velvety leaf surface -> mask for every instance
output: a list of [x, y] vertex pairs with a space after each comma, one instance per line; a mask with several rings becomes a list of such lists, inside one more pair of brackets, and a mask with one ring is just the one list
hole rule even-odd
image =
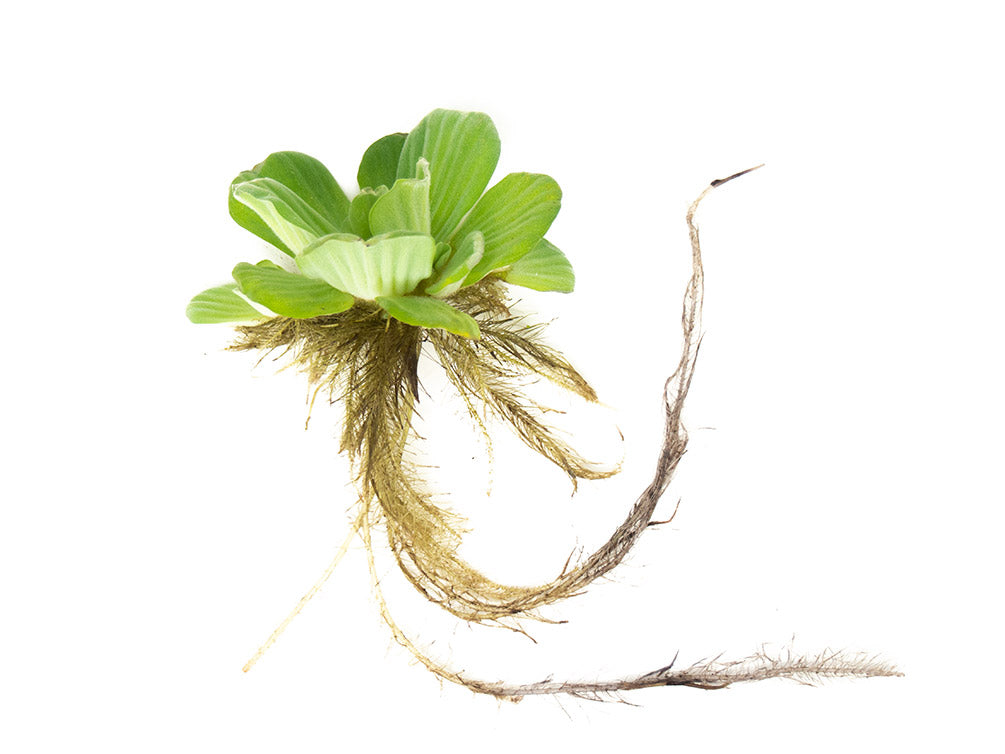
[[458, 229], [456, 237], [462, 237], [466, 233], [477, 230], [484, 234], [485, 252], [481, 260], [464, 283], [471, 284], [493, 271], [511, 265], [532, 249], [542, 238], [559, 212], [562, 193], [557, 183], [550, 176], [528, 173], [511, 173], [486, 192]]
[[[328, 222], [332, 228], [331, 232], [348, 230], [349, 200], [327, 168], [318, 160], [298, 152], [286, 151], [271, 154], [261, 163], [248, 171], [244, 171], [236, 177], [231, 186], [258, 178], [270, 178], [284, 185]], [[232, 218], [241, 226], [288, 254], [294, 254], [259, 216], [237, 200], [232, 191], [229, 197], [229, 208]]]
[[244, 171], [235, 178], [230, 187], [228, 194], [228, 207], [231, 217], [242, 227], [290, 256], [294, 255], [293, 251], [288, 248], [259, 216], [256, 212], [236, 199], [233, 192], [234, 186], [254, 179], [260, 176], [251, 171]]
[[345, 230], [349, 206], [348, 198], [328, 169], [318, 160], [305, 154], [292, 151], [284, 151], [271, 154], [258, 166], [253, 170], [261, 177], [274, 179], [289, 188], [339, 231]]
[[482, 258], [484, 251], [484, 237], [480, 231], [474, 231], [466, 236], [459, 247], [437, 266], [436, 274], [430, 283], [425, 289], [425, 293], [432, 296], [445, 297], [452, 295], [461, 288], [466, 277]]
[[294, 255], [301, 253], [305, 247], [318, 238], [338, 231], [335, 227], [290, 189], [276, 180], [268, 178], [259, 178], [233, 185], [233, 197], [257, 215]]
[[208, 289], [196, 295], [187, 306], [186, 315], [192, 323], [220, 323], [249, 321], [263, 319], [267, 316], [256, 309], [243, 298], [236, 293], [236, 285], [228, 284]]
[[376, 299], [376, 303], [393, 317], [409, 325], [430, 328], [440, 328], [455, 334], [474, 339], [480, 339], [480, 331], [476, 321], [467, 314], [456, 309], [440, 299], [421, 296], [383, 296]]
[[500, 144], [498, 134], [490, 118], [482, 113], [470, 113], [445, 110], [435, 110], [424, 118], [407, 136], [400, 157], [397, 172], [397, 178], [411, 178], [418, 159], [424, 158], [429, 162], [432, 175], [430, 194], [431, 220], [431, 232], [438, 242], [448, 240], [456, 226], [479, 198], [490, 180], [499, 158]]
[[436, 245], [436, 250], [434, 262], [434, 270], [440, 271], [453, 254], [453, 247], [444, 242], [438, 242]]
[[289, 272], [270, 262], [264, 261], [256, 265], [241, 263], [234, 268], [233, 275], [245, 296], [280, 315], [293, 318], [309, 318], [342, 312], [350, 308], [354, 302], [353, 296], [330, 286], [325, 282]]
[[430, 178], [429, 165], [424, 159], [420, 159], [416, 167], [416, 177], [398, 179], [388, 191], [377, 199], [369, 213], [369, 226], [372, 236], [401, 230], [417, 232], [426, 235], [430, 235]]
[[563, 252], [545, 239], [541, 239], [533, 249], [514, 263], [503, 275], [503, 279], [508, 283], [540, 291], [572, 292], [575, 284], [575, 275], [571, 264]]
[[357, 174], [357, 180], [360, 188], [376, 188], [382, 185], [390, 189], [396, 179], [399, 160], [407, 134], [401, 133], [394, 133], [381, 138], [369, 146], [363, 156]]
[[431, 275], [436, 245], [430, 236], [413, 234], [394, 234], [375, 237], [367, 241], [343, 234], [335, 234], [320, 239], [297, 258], [297, 263], [306, 276], [324, 281], [333, 287], [363, 299], [372, 300], [380, 296], [397, 296], [411, 293], [419, 283]]
[[349, 216], [349, 225], [351, 233], [364, 239], [369, 238], [372, 234], [369, 222], [370, 212], [380, 195], [368, 189], [352, 199]]

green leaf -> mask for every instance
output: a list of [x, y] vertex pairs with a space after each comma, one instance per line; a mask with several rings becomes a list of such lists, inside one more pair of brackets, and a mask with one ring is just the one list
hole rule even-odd
[[448, 243], [442, 242], [438, 242], [436, 245], [436, 249], [434, 261], [434, 271], [440, 271], [445, 263], [449, 260], [453, 252], [453, 248]]
[[407, 135], [403, 133], [393, 133], [378, 140], [369, 146], [363, 156], [356, 176], [360, 189], [369, 188], [375, 189], [379, 186], [391, 187], [397, 176], [397, 169], [401, 152]]
[[294, 255], [301, 253], [304, 248], [319, 237], [336, 232], [336, 228], [289, 188], [272, 178], [258, 178], [233, 185], [232, 193], [235, 199], [255, 213]]
[[186, 313], [189, 320], [194, 323], [219, 323], [248, 321], [262, 319], [268, 316], [257, 310], [245, 299], [236, 292], [237, 285], [228, 284], [208, 289], [196, 295], [187, 306]]
[[430, 235], [430, 178], [429, 165], [423, 158], [417, 162], [415, 178], [404, 178], [396, 180], [391, 188], [374, 203], [369, 215], [369, 225], [371, 233], [375, 235], [401, 230], [418, 232], [426, 235]]
[[575, 284], [575, 275], [571, 264], [565, 255], [556, 247], [545, 239], [541, 239], [534, 248], [511, 266], [501, 277], [508, 283], [540, 291], [572, 292]]
[[437, 273], [429, 285], [425, 289], [425, 294], [440, 297], [447, 297], [452, 295], [461, 288], [466, 277], [482, 258], [484, 251], [484, 237], [480, 231], [474, 231], [466, 236], [461, 244], [445, 261], [441, 261], [436, 265]]
[[490, 118], [482, 113], [470, 113], [445, 110], [435, 110], [424, 118], [407, 136], [400, 157], [396, 174], [398, 178], [410, 178], [419, 158], [425, 158], [429, 163], [433, 178], [430, 187], [431, 232], [438, 242], [449, 239], [457, 225], [479, 198], [490, 180], [499, 158], [500, 144], [498, 134]]
[[276, 180], [289, 188], [338, 230], [345, 230], [350, 201], [328, 169], [318, 160], [305, 154], [292, 151], [283, 151], [271, 154], [254, 170], [259, 176]]
[[439, 299], [422, 296], [383, 296], [376, 299], [376, 303], [394, 318], [413, 326], [442, 329], [455, 334], [474, 339], [480, 339], [480, 331], [476, 320]]
[[229, 212], [232, 218], [242, 227], [290, 256], [294, 256], [293, 252], [288, 248], [259, 216], [256, 212], [236, 199], [233, 193], [233, 189], [235, 185], [249, 181], [259, 177], [254, 171], [244, 171], [235, 178], [230, 187], [228, 199], [229, 203]]
[[[348, 231], [349, 200], [325, 166], [316, 159], [298, 152], [286, 151], [272, 154], [250, 171], [245, 171], [238, 175], [232, 185], [257, 178], [270, 178], [284, 185], [327, 221], [333, 231]], [[293, 253], [257, 214], [238, 201], [231, 192], [229, 199], [230, 214], [239, 225], [289, 254]]]
[[399, 296], [413, 292], [417, 284], [431, 275], [436, 245], [430, 236], [408, 233], [395, 233], [375, 237], [367, 241], [344, 234], [335, 234], [319, 239], [296, 260], [298, 265], [307, 277], [319, 279], [340, 290], [362, 299], [373, 300], [380, 296]]
[[255, 265], [241, 263], [234, 268], [233, 275], [245, 296], [282, 316], [305, 319], [342, 312], [350, 308], [354, 302], [353, 296], [330, 286], [325, 282], [289, 272], [267, 260]]
[[364, 189], [362, 193], [353, 198], [350, 209], [349, 222], [351, 233], [365, 239], [372, 235], [369, 222], [369, 214], [377, 200], [387, 189], [382, 186], [384, 192], [378, 193], [371, 189]]
[[485, 252], [481, 260], [465, 281], [465, 285], [473, 284], [491, 272], [513, 264], [532, 249], [544, 235], [559, 212], [562, 194], [558, 185], [550, 176], [528, 173], [510, 173], [487, 191], [457, 230], [458, 238], [471, 231], [480, 230], [485, 236]]

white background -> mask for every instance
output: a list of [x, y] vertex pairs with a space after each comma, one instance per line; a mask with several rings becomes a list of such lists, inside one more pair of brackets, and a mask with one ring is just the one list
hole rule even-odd
[[[0, 747], [7, 751], [458, 751], [569, 750], [988, 751], [1000, 748], [1001, 456], [1002, 205], [1001, 41], [992, 3], [640, 3], [168, 3], [38, 3], [7, 12], [3, 27], [4, 370], [4, 491], [0, 524]], [[232, 176], [281, 148], [318, 156], [350, 191], [361, 151], [381, 134], [410, 128], [433, 107], [482, 110], [494, 117], [504, 144], [498, 175], [523, 169], [555, 176], [566, 198], [550, 235], [577, 267], [576, 294], [527, 297], [527, 307], [554, 321], [548, 335], [596, 385], [609, 411], [572, 406], [587, 428], [576, 439], [602, 447], [617, 425], [625, 435], [623, 475], [570, 496], [562, 475], [500, 439], [493, 493], [468, 497], [468, 557], [502, 579], [550, 579], [574, 546], [599, 543], [649, 480], [660, 433], [659, 389], [679, 353], [678, 310], [688, 271], [685, 207], [710, 180], [764, 161], [767, 167], [710, 195], [701, 212], [707, 279], [705, 341], [686, 415], [693, 441], [659, 515], [683, 499], [674, 524], [650, 532], [614, 577], [548, 613], [569, 624], [531, 627], [538, 645], [504, 631], [456, 626], [402, 587], [385, 556], [380, 565], [401, 625], [437, 658], [486, 679], [599, 678], [717, 654], [740, 658], [764, 643], [810, 652], [827, 647], [873, 651], [901, 666], [906, 677], [804, 687], [782, 680], [714, 692], [659, 688], [629, 695], [638, 707], [543, 698], [508, 705], [442, 685], [394, 645], [376, 613], [360, 548], [355, 546], [327, 587], [251, 674], [239, 668], [324, 567], [344, 535], [354, 496], [336, 446], [337, 411], [319, 407], [307, 432], [303, 378], [225, 351], [227, 327], [190, 325], [182, 315], [188, 297], [262, 254], [261, 244], [229, 220], [224, 195]], [[426, 416], [432, 443], [460, 425], [458, 407], [432, 389]]]

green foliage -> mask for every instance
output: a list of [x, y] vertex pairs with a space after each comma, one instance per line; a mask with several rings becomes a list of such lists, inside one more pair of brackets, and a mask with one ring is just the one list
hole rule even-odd
[[547, 240], [542, 238], [533, 249], [513, 264], [502, 276], [507, 283], [518, 285], [540, 291], [572, 292], [576, 280], [571, 264], [563, 253]]
[[232, 274], [244, 294], [253, 301], [264, 306], [282, 316], [294, 318], [310, 318], [338, 313], [348, 310], [354, 303], [354, 297], [322, 281], [289, 272], [265, 259], [257, 265], [241, 263], [235, 267]]
[[263, 319], [264, 315], [250, 304], [236, 292], [237, 286], [231, 284], [210, 288], [196, 295], [187, 306], [186, 314], [190, 321], [199, 324], [209, 323], [246, 322]]
[[237, 223], [295, 260], [299, 274], [268, 263], [238, 264], [233, 273], [236, 284], [209, 289], [192, 299], [187, 315], [195, 322], [245, 321], [264, 317], [248, 300], [287, 318], [306, 319], [343, 312], [359, 301], [374, 301], [387, 315], [413, 326], [443, 330], [470, 338], [478, 338], [478, 326], [446, 301], [489, 277], [538, 290], [570, 292], [575, 278], [566, 256], [543, 238], [560, 209], [561, 190], [551, 177], [529, 173], [511, 173], [486, 191], [499, 158], [500, 142], [494, 124], [486, 114], [436, 110], [425, 117], [409, 134], [393, 133], [374, 142], [366, 149], [356, 174], [361, 191], [350, 200], [323, 163], [299, 152], [276, 152], [250, 170], [240, 173], [231, 185], [228, 210]]
[[287, 186], [269, 178], [257, 178], [237, 184], [233, 188], [233, 197], [257, 215], [294, 255], [301, 253], [305, 247], [322, 235], [336, 232], [337, 228], [315, 210]]
[[481, 259], [484, 253], [484, 235], [479, 231], [473, 231], [465, 237], [459, 247], [455, 251], [445, 244], [447, 251], [437, 259], [436, 274], [432, 281], [425, 289], [425, 294], [440, 297], [449, 297], [458, 291], [462, 286], [465, 279]]
[[476, 321], [469, 315], [454, 308], [442, 300], [426, 296], [410, 296], [382, 296], [376, 298], [376, 303], [392, 316], [406, 324], [430, 328], [437, 328], [472, 339], [480, 338], [479, 328]]
[[357, 174], [358, 185], [362, 189], [368, 188], [375, 189], [381, 186], [390, 188], [396, 179], [399, 160], [407, 135], [403, 133], [393, 133], [378, 140], [368, 147], [363, 156]]
[[376, 202], [388, 189], [381, 185], [377, 190], [365, 189], [352, 200], [349, 215], [349, 224], [351, 233], [365, 239], [372, 235], [369, 217], [372, 209]]
[[236, 185], [258, 178], [268, 178], [281, 184], [319, 215], [331, 230], [348, 230], [347, 217], [349, 209], [349, 200], [327, 168], [317, 160], [307, 155], [296, 152], [285, 151], [272, 154], [251, 170], [240, 173], [232, 184], [229, 206], [231, 216], [243, 227], [290, 255], [294, 254], [259, 215], [238, 200], [232, 191]]
[[345, 229], [345, 220], [349, 207], [349, 200], [327, 168], [319, 161], [305, 154], [289, 151], [272, 153], [256, 170], [262, 177], [271, 178], [288, 187], [337, 229]]
[[297, 264], [306, 276], [321, 280], [360, 299], [373, 300], [380, 296], [394, 296], [407, 294], [432, 273], [435, 245], [431, 237], [427, 235], [397, 232], [365, 240], [345, 234], [333, 234], [320, 239], [297, 258]]
[[410, 178], [420, 157], [427, 160], [435, 176], [431, 191], [432, 232], [437, 241], [448, 240], [463, 217], [476, 203], [489, 182], [499, 159], [500, 141], [494, 125], [488, 115], [444, 110], [435, 110], [424, 118], [405, 140], [398, 165], [397, 178]]
[[430, 194], [430, 182], [429, 164], [421, 158], [416, 165], [416, 178], [402, 178], [395, 181], [392, 187], [375, 201], [369, 213], [370, 232], [375, 235], [397, 231], [412, 231], [429, 236], [431, 231]]
[[562, 194], [558, 184], [548, 176], [526, 173], [514, 173], [506, 176], [482, 197], [457, 231], [458, 236], [477, 229], [485, 235], [485, 253], [466, 281], [467, 285], [476, 282], [490, 273], [513, 264], [530, 251], [542, 238], [559, 212]]

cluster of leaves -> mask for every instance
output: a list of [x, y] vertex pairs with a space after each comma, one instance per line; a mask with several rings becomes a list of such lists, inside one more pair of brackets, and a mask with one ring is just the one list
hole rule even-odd
[[481, 337], [475, 319], [448, 303], [450, 297], [490, 276], [535, 290], [570, 292], [575, 284], [572, 268], [564, 254], [544, 237], [560, 209], [561, 189], [550, 176], [528, 173], [510, 173], [486, 191], [499, 159], [500, 139], [490, 118], [486, 114], [436, 110], [425, 117], [409, 134], [394, 133], [377, 140], [365, 151], [357, 175], [360, 191], [351, 201], [322, 162], [299, 152], [276, 152], [251, 170], [240, 173], [231, 185], [229, 209], [235, 221], [291, 258], [291, 263], [279, 264], [270, 260], [238, 264], [233, 271], [234, 282], [209, 289], [193, 297], [186, 314], [195, 323], [248, 322], [277, 315], [300, 320], [336, 314], [364, 302], [408, 325], [440, 329], [469, 338]]

